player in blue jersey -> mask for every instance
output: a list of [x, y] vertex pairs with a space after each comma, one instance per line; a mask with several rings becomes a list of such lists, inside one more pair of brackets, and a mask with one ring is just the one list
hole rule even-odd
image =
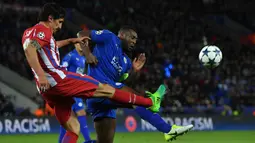
[[[85, 70], [85, 60], [86, 60], [82, 53], [82, 48], [81, 50], [80, 44], [75, 44], [75, 49], [70, 52], [63, 58], [62, 62], [62, 66], [67, 68], [68, 71], [76, 73], [84, 74]], [[91, 140], [88, 128], [86, 119], [86, 115], [84, 103], [82, 99], [80, 98], [74, 98], [75, 102], [72, 107], [72, 109], [77, 116], [78, 120], [80, 124], [80, 130], [83, 136], [86, 141], [83, 143], [96, 143], [96, 141], [95, 140]], [[61, 143], [66, 131], [62, 126], [60, 126], [60, 130], [59, 143]]]
[[[90, 66], [90, 71], [89, 75], [102, 83], [106, 83], [116, 88], [127, 91], [139, 94], [134, 91], [118, 81], [131, 70], [131, 74], [140, 70], [143, 66], [145, 62], [145, 56], [146, 55], [142, 54], [136, 59], [132, 62], [128, 55], [134, 49], [136, 42], [137, 38], [137, 34], [134, 29], [128, 27], [124, 27], [120, 29], [118, 36], [107, 30], [101, 30], [97, 31], [93, 30], [88, 32], [81, 31], [79, 36], [90, 36], [91, 40], [97, 44], [94, 47], [92, 54], [89, 48], [82, 49], [87, 52], [85, 55], [89, 63], [94, 65]], [[87, 107], [93, 118], [95, 123], [95, 127], [97, 135], [97, 139], [98, 143], [112, 143], [114, 136], [116, 124], [116, 108], [123, 107], [122, 105], [116, 103], [104, 98], [97, 98], [95, 99], [87, 99]], [[147, 121], [157, 128], [161, 132], [165, 133], [166, 140], [171, 140], [193, 128], [193, 125], [184, 126], [170, 125], [165, 122], [159, 115], [151, 112], [145, 108], [141, 107], [134, 107], [134, 109], [139, 116], [143, 119]], [[155, 93], [165, 91], [164, 84]], [[131, 107], [129, 106], [124, 106], [125, 107]]]

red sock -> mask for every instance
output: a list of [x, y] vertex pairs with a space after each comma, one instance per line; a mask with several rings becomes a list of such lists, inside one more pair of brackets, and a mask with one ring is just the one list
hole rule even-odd
[[141, 106], [148, 107], [152, 106], [152, 100], [150, 98], [146, 98], [132, 93], [120, 90], [121, 89], [116, 89], [116, 90], [112, 98], [114, 100], [121, 103], [137, 105]]
[[76, 143], [78, 138], [78, 137], [79, 136], [74, 133], [69, 131], [68, 130], [62, 140], [62, 143]]

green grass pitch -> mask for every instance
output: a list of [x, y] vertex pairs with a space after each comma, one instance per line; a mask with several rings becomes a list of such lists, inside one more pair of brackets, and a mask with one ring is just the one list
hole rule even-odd
[[[192, 131], [187, 134], [179, 137], [177, 140], [173, 141], [173, 143], [255, 143], [255, 131], [222, 131], [218, 132], [214, 131], [206, 132], [192, 132]], [[165, 143], [165, 141], [163, 137], [163, 134], [157, 132], [145, 133], [141, 133], [135, 132], [137, 133], [116, 133], [114, 143]], [[58, 134], [37, 134], [35, 135], [0, 135], [0, 143], [57, 143]], [[78, 143], [82, 143], [82, 136], [80, 136]], [[92, 134], [92, 137], [95, 138], [95, 134]]]

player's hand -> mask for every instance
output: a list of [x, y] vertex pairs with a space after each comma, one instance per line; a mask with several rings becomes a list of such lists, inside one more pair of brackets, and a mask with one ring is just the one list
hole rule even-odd
[[50, 85], [46, 77], [44, 76], [39, 76], [39, 90], [42, 92], [44, 92], [50, 88]]
[[141, 70], [141, 69], [144, 65], [146, 61], [146, 58], [145, 53], [143, 53], [139, 55], [139, 57], [134, 59], [132, 65], [133, 63], [133, 67], [134, 71], [138, 71]]
[[89, 64], [96, 65], [98, 62], [97, 58], [91, 53], [89, 55], [85, 55], [86, 59], [86, 63]]
[[83, 37], [75, 38], [70, 39], [72, 40], [70, 41], [74, 44], [77, 43], [86, 44], [87, 45], [88, 44], [88, 40], [90, 40], [90, 38], [86, 36]]

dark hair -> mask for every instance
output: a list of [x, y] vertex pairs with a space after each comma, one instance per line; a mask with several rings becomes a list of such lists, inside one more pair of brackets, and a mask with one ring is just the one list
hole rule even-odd
[[122, 26], [119, 31], [120, 32], [127, 32], [131, 30], [136, 32], [136, 29], [134, 27], [127, 25], [123, 26]]
[[59, 5], [58, 5], [55, 3], [46, 3], [42, 8], [39, 14], [38, 21], [48, 21], [48, 17], [51, 15], [53, 18], [54, 19], [64, 18], [66, 13], [65, 9]]

